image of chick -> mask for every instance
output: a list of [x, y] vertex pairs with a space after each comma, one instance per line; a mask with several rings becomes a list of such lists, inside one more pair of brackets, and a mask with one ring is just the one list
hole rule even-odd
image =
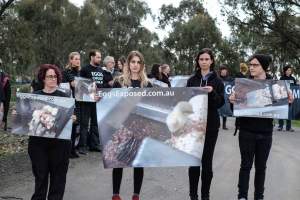
[[180, 102], [175, 106], [173, 110], [168, 116], [166, 122], [169, 129], [172, 135], [171, 139], [170, 139], [165, 142], [175, 148], [199, 158], [201, 158], [204, 143], [206, 127], [207, 109], [207, 96], [198, 95], [198, 96], [193, 97], [187, 102]]

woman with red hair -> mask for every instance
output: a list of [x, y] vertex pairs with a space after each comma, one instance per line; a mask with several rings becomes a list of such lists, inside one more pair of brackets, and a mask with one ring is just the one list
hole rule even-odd
[[[71, 142], [68, 140], [64, 140], [53, 138], [45, 138], [43, 137], [29, 136], [28, 151], [31, 161], [33, 174], [35, 178], [35, 190], [31, 200], [62, 200], [64, 193], [69, 162], [69, 157], [71, 146]], [[38, 77], [39, 81], [43, 84], [43, 89], [33, 92], [36, 94], [42, 95], [53, 96], [67, 97], [67, 95], [61, 91], [57, 90], [59, 84], [62, 78], [60, 70], [55, 65], [47, 64], [41, 65], [38, 73]], [[49, 190], [48, 192], [48, 185], [50, 181]]]

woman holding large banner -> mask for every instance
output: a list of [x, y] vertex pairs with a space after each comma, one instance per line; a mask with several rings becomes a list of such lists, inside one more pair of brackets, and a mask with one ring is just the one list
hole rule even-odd
[[[145, 64], [143, 55], [137, 51], [131, 51], [127, 58], [127, 63], [123, 69], [123, 74], [114, 81], [113, 87], [117, 88], [126, 87], [140, 88], [149, 87], [153, 87], [148, 80], [145, 71]], [[112, 173], [113, 189], [113, 193], [112, 200], [122, 200], [119, 194], [120, 190], [121, 182], [122, 180], [123, 168], [114, 168]], [[143, 180], [144, 171], [143, 168], [134, 168], [134, 192], [131, 200], [139, 200], [139, 196]]]
[[[32, 169], [35, 179], [35, 190], [33, 195], [31, 199], [34, 200], [49, 199], [62, 200], [64, 193], [66, 181], [66, 175], [68, 170], [69, 160], [69, 156], [71, 145], [69, 140], [31, 136], [29, 138], [28, 151], [32, 164]], [[38, 79], [44, 84], [43, 90], [36, 91], [35, 94], [53, 96], [67, 97], [67, 95], [56, 89], [61, 81], [61, 74], [58, 68], [54, 65], [48, 64], [40, 65], [40, 69], [38, 73]], [[49, 191], [48, 191], [49, 177], [50, 175], [50, 182]], [[49, 197], [47, 199], [47, 192]]]
[[[187, 87], [200, 87], [208, 91], [208, 111], [206, 133], [204, 147], [202, 157], [202, 169], [201, 178], [202, 182], [201, 193], [201, 200], [209, 200], [209, 194], [211, 182], [213, 175], [212, 167], [212, 163], [215, 146], [217, 140], [220, 123], [219, 115], [218, 110], [224, 103], [224, 86], [221, 79], [217, 77], [217, 73], [214, 70], [215, 61], [214, 56], [211, 50], [207, 48], [203, 48], [198, 54], [195, 60], [196, 64], [195, 73], [187, 82]], [[191, 200], [198, 200], [198, 186], [200, 174], [200, 166], [193, 166], [189, 168], [189, 173], [190, 195]]]
[[[255, 186], [254, 195], [254, 200], [264, 200], [264, 191], [265, 175], [266, 165], [270, 151], [272, 143], [273, 119], [269, 118], [239, 117], [240, 128], [239, 135], [239, 145], [241, 157], [241, 162], [239, 175], [238, 190], [238, 200], [248, 200], [248, 193], [250, 172], [255, 158], [255, 169], [254, 188]], [[272, 77], [266, 73], [267, 70], [271, 61], [272, 60], [270, 56], [261, 54], [254, 54], [249, 60], [250, 78], [256, 80], [261, 80], [272, 79]], [[234, 92], [233, 92], [229, 99], [232, 104], [236, 103], [236, 96]], [[289, 95], [289, 101], [293, 101], [291, 95]]]

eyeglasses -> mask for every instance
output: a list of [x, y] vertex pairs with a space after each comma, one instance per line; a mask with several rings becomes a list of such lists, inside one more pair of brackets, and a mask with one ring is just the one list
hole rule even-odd
[[51, 79], [52, 80], [57, 79], [57, 75], [47, 75], [46, 77], [47, 79]]
[[250, 66], [248, 67], [254, 67], [255, 68], [260, 66], [260, 64], [252, 63], [247, 64]]

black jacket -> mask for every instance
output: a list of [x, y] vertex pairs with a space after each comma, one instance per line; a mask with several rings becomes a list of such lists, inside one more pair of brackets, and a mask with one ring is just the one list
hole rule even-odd
[[288, 76], [284, 75], [280, 77], [280, 80], [290, 80], [290, 84], [292, 85], [296, 85], [297, 83], [296, 79], [292, 76]]
[[[267, 135], [272, 135], [273, 127], [273, 119], [267, 118], [262, 118], [244, 117], [239, 117], [239, 129], [244, 131], [249, 132], [256, 134], [264, 135], [269, 136]], [[267, 74], [267, 79], [272, 79], [272, 77], [271, 76]]]
[[218, 109], [223, 106], [224, 102], [224, 86], [221, 79], [217, 76], [216, 72], [212, 71], [210, 76], [208, 77], [207, 81], [203, 79], [200, 69], [192, 77], [188, 79], [187, 83], [187, 87], [197, 87], [201, 86], [202, 87], [207, 86], [211, 86], [213, 87], [213, 91], [208, 94], [208, 107], [207, 126], [207, 130], [212, 131], [218, 130], [220, 126], [220, 121], [219, 116]]

